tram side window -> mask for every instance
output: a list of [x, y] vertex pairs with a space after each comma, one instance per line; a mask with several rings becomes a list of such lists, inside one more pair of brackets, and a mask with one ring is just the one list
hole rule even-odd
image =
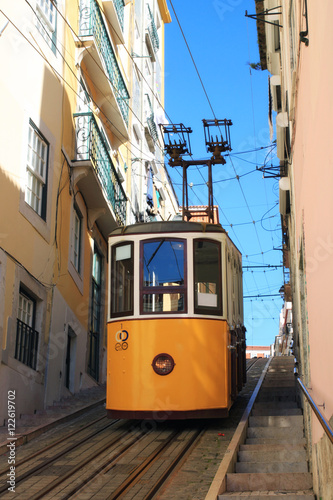
[[194, 303], [196, 313], [217, 315], [222, 314], [221, 287], [220, 245], [218, 242], [205, 240], [195, 240], [194, 243]]
[[133, 314], [133, 243], [121, 244], [112, 247], [111, 280], [111, 314], [113, 317]]
[[181, 240], [175, 240], [164, 238], [142, 242], [141, 251], [141, 313], [146, 314], [150, 313], [173, 312], [185, 312], [186, 308], [186, 288], [185, 265], [185, 242]]

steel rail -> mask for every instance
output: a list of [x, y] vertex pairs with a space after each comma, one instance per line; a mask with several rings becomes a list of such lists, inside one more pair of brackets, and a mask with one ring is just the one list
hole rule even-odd
[[107, 496], [107, 500], [114, 500], [120, 498], [124, 495], [136, 484], [143, 474], [144, 474], [149, 470], [151, 466], [163, 452], [167, 448], [177, 440], [182, 431], [174, 431], [171, 435], [158, 446], [142, 463], [135, 467], [126, 480], [112, 493]]
[[256, 363], [259, 359], [262, 359], [260, 358], [252, 358], [247, 364], [246, 368], [246, 372], [248, 372]]
[[[63, 499], [63, 500], [67, 500], [72, 497], [78, 492], [83, 489], [82, 494], [86, 491], [82, 488], [84, 488], [92, 482], [98, 477], [102, 474], [106, 474], [109, 470], [114, 468], [117, 463], [123, 456], [132, 446], [137, 444], [143, 437], [148, 435], [152, 431], [142, 431], [137, 435], [119, 450], [111, 459], [109, 458], [100, 465], [98, 471], [93, 471], [89, 476], [84, 479], [72, 489], [68, 493], [67, 491]], [[82, 466], [78, 469], [81, 470]], [[76, 472], [76, 470], [73, 471]]]
[[[91, 433], [83, 439], [73, 445], [68, 446], [67, 448], [53, 456], [45, 460], [43, 463], [36, 466], [20, 475], [20, 476], [16, 477], [15, 481], [16, 485], [21, 482], [25, 479], [32, 476], [36, 472], [40, 472], [46, 468], [58, 459], [64, 456], [65, 454], [70, 452], [81, 445], [86, 443], [87, 439], [89, 439], [99, 434], [108, 428], [114, 425], [119, 421], [117, 419], [111, 423], [98, 430]], [[8, 484], [6, 484], [0, 488], [0, 494], [5, 492], [8, 488]]]
[[307, 400], [318, 419], [323, 428], [330, 440], [333, 445], [333, 431], [329, 424], [318, 408], [318, 407], [311, 396], [308, 390], [299, 377], [297, 377], [297, 381], [302, 391], [306, 397]]
[[[175, 431], [164, 441], [140, 464], [135, 467], [124, 482], [119, 485], [112, 493], [108, 494], [107, 499], [112, 500], [119, 499], [126, 495], [140, 480], [160, 457], [171, 445], [178, 438], [180, 431]], [[184, 445], [176, 457], [171, 462], [145, 495], [141, 500], [151, 500], [162, 487], [174, 471], [178, 465], [191, 451], [204, 432], [204, 429], [198, 429], [188, 441]], [[73, 488], [71, 491], [66, 493], [65, 500], [70, 498], [81, 490], [83, 496], [85, 491], [85, 487], [96, 478], [96, 473], [92, 473], [89, 477], [85, 479], [82, 483]], [[121, 455], [117, 455], [117, 460], [113, 459], [101, 467], [99, 474], [105, 474], [113, 467]], [[249, 361], [246, 371], [251, 370], [261, 358], [256, 358]]]
[[[77, 434], [83, 431], [102, 420], [107, 418], [105, 415], [98, 418], [78, 429], [70, 432], [63, 437], [58, 439], [57, 440], [34, 453], [21, 460], [16, 462], [16, 467], [18, 467], [49, 450], [58, 445]], [[8, 473], [8, 465], [6, 468], [0, 471], [0, 477], [3, 475]], [[108, 425], [102, 428], [104, 429], [110, 425], [108, 422]]]
[[180, 465], [180, 462], [190, 454], [193, 448], [203, 435], [206, 430], [202, 429], [196, 431], [196, 432], [179, 453], [164, 472], [160, 478], [156, 482], [142, 500], [152, 500], [165, 483], [170, 477], [174, 472], [178, 465]]
[[[38, 500], [45, 497], [45, 496], [66, 480], [72, 477], [76, 473], [82, 469], [87, 465], [97, 459], [101, 454], [120, 441], [131, 431], [126, 430], [128, 431], [124, 432], [119, 436], [115, 438], [105, 444], [95, 452], [72, 468], [66, 473], [62, 475], [50, 483], [44, 488], [31, 497], [30, 496], [30, 500]], [[123, 453], [123, 450], [128, 448], [137, 442], [139, 437], [148, 433], [144, 431], [140, 431], [139, 436], [135, 436], [129, 443], [125, 445], [122, 449], [117, 455]], [[65, 498], [69, 498], [66, 495]], [[130, 421], [131, 425], [133, 423]], [[107, 464], [110, 462], [109, 460]]]
[[[160, 458], [180, 436], [183, 430], [176, 430], [167, 438], [141, 463], [133, 468], [128, 477], [111, 493], [105, 497], [109, 500], [119, 499], [126, 495], [141, 479]], [[195, 444], [202, 436], [204, 429], [199, 429], [194, 432], [190, 439], [187, 440], [180, 451], [153, 485], [148, 492], [142, 499], [147, 500], [152, 499], [170, 476], [181, 460], [189, 454]], [[85, 487], [91, 482], [93, 487], [94, 480], [96, 480], [96, 471], [67, 493], [63, 500], [67, 500], [80, 491], [83, 496], [85, 493]], [[119, 460], [133, 443], [130, 444], [120, 450], [114, 458], [108, 459], [106, 463], [101, 466], [98, 475], [105, 474], [114, 467]]]

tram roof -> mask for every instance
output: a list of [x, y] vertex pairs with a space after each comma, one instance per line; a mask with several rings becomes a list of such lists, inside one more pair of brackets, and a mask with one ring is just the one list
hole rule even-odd
[[179, 220], [173, 220], [169, 221], [155, 221], [124, 226], [120, 226], [114, 229], [109, 235], [111, 237], [115, 236], [141, 234], [171, 233], [189, 233], [193, 232], [204, 233], [219, 233], [225, 234], [232, 244], [241, 255], [241, 253], [228, 234], [228, 232], [223, 228], [221, 224], [216, 224], [200, 222], [195, 222]]
[[141, 234], [152, 233], [175, 232], [200, 232], [204, 233], [211, 232], [226, 233], [225, 229], [220, 224], [216, 224], [196, 222], [174, 220], [172, 221], [156, 221], [144, 223], [140, 223], [131, 225], [118, 227], [111, 232], [109, 236], [113, 236], [125, 234]]

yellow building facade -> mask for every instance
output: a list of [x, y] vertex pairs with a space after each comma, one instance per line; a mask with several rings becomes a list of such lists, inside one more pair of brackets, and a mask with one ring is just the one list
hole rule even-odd
[[0, 181], [0, 260], [1, 418], [6, 419], [7, 390], [16, 390], [16, 414], [31, 413], [80, 390], [105, 381], [106, 367], [106, 326], [108, 265], [107, 258], [107, 240], [109, 232], [117, 226], [141, 221], [166, 220], [178, 212], [178, 203], [163, 161], [163, 139], [157, 124], [165, 122], [164, 101], [164, 24], [171, 21], [165, 1], [117, 0], [97, 1], [5, 0], [0, 9], [0, 55], [3, 66], [0, 82], [4, 119], [1, 124]]

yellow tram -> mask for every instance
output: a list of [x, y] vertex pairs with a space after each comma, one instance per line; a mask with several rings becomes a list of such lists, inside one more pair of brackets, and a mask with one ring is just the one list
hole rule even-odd
[[245, 381], [245, 329], [243, 324], [242, 277], [241, 255], [220, 224], [208, 224], [184, 221], [170, 221], [139, 224], [116, 228], [109, 237], [109, 259], [110, 265], [108, 325], [107, 396], [106, 407], [109, 418], [143, 418], [161, 420], [172, 419], [226, 417], [235, 398]]

